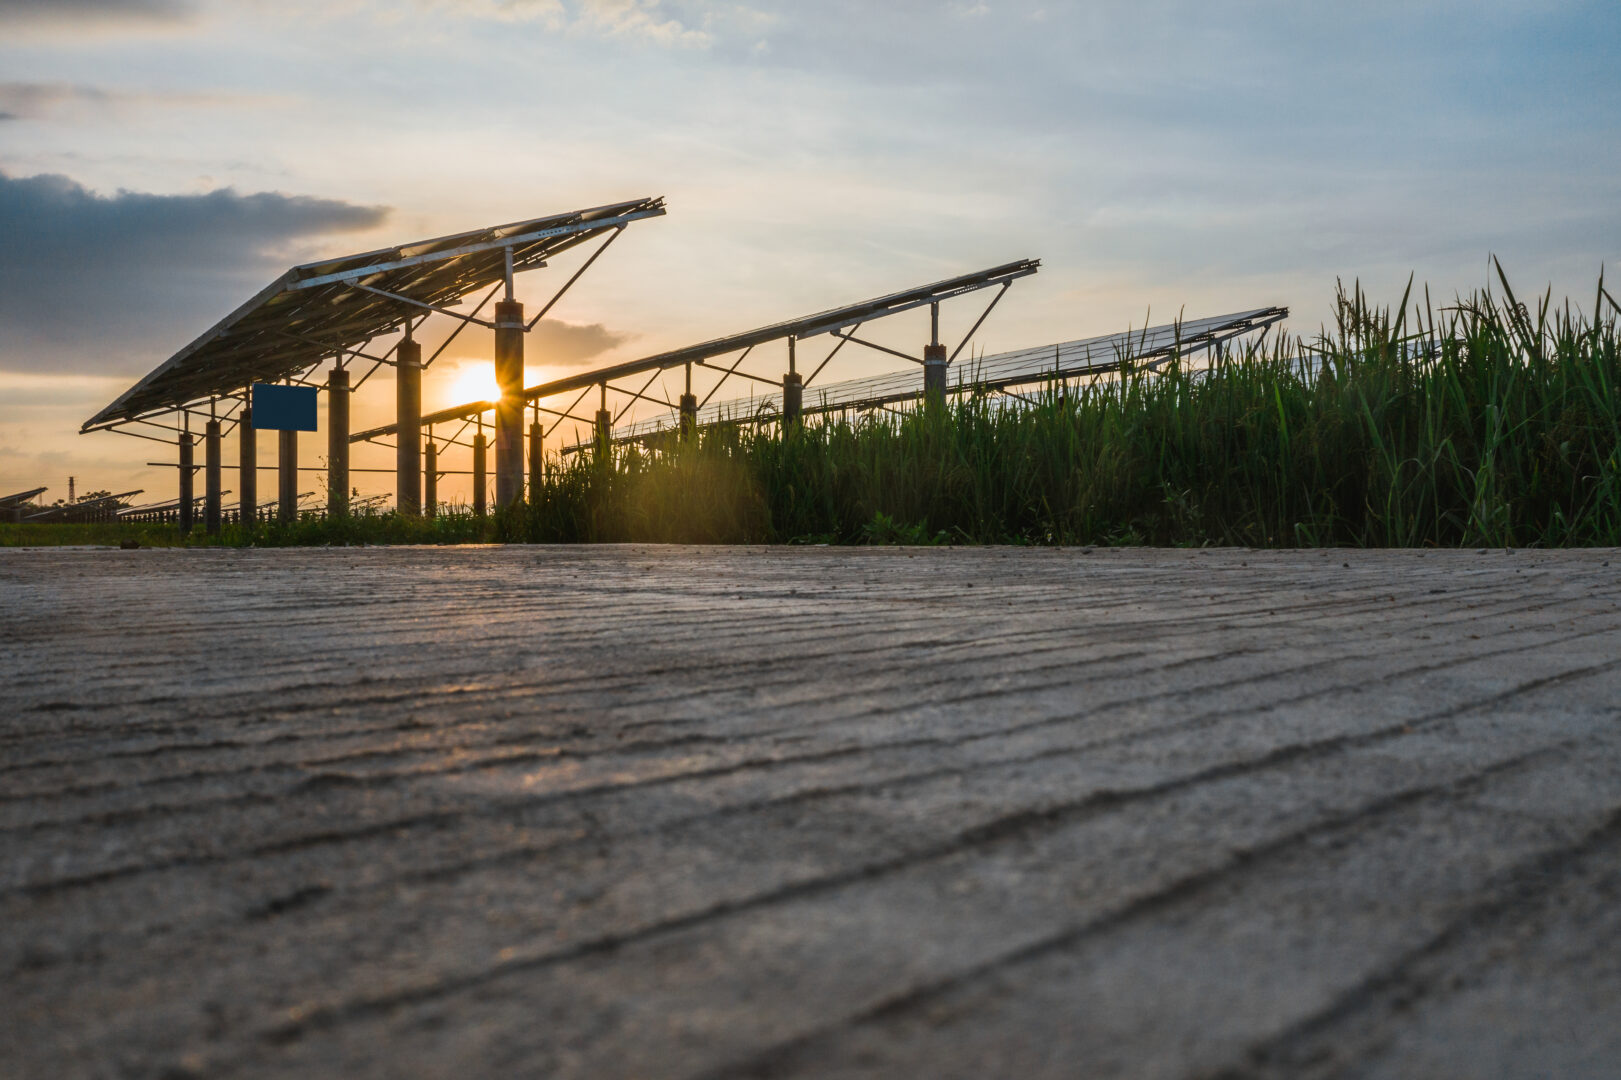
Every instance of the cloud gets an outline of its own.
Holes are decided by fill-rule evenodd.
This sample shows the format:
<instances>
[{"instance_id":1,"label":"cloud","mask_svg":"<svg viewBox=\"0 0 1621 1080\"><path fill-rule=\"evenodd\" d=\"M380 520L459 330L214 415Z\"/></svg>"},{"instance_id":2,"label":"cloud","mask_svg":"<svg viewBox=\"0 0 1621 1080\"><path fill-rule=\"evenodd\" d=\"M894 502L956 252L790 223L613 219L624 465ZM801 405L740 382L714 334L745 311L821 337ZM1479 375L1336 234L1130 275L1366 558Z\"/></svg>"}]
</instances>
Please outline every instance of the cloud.
<instances>
[{"instance_id":1,"label":"cloud","mask_svg":"<svg viewBox=\"0 0 1621 1080\"><path fill-rule=\"evenodd\" d=\"M212 107L237 107L273 101L271 97L227 92L181 92L157 90L112 89L79 83L57 82L0 82L0 119L38 119L66 114L85 114L96 116L133 107L151 106Z\"/></svg>"},{"instance_id":2,"label":"cloud","mask_svg":"<svg viewBox=\"0 0 1621 1080\"><path fill-rule=\"evenodd\" d=\"M0 23L47 25L84 28L90 23L170 23L182 21L192 14L192 5L182 0L0 0Z\"/></svg>"},{"instance_id":3,"label":"cloud","mask_svg":"<svg viewBox=\"0 0 1621 1080\"><path fill-rule=\"evenodd\" d=\"M632 335L610 330L601 323L574 324L556 320L546 319L541 321L529 335L526 345L526 362L536 365L567 367L581 365L631 340Z\"/></svg>"},{"instance_id":4,"label":"cloud","mask_svg":"<svg viewBox=\"0 0 1621 1080\"><path fill-rule=\"evenodd\" d=\"M141 374L233 308L288 265L316 252L321 238L373 228L386 219L387 209L332 200L265 192L243 195L229 188L196 195L158 195L123 191L103 197L60 174L15 178L0 174L0 275L0 370Z\"/></svg>"},{"instance_id":5,"label":"cloud","mask_svg":"<svg viewBox=\"0 0 1621 1080\"><path fill-rule=\"evenodd\" d=\"M699 48L707 46L712 40L708 32L667 11L659 0L498 0L418 0L429 7L452 9L457 15L496 19L512 22L537 22L550 31L647 41L666 47ZM397 11L383 13L397 18Z\"/></svg>"},{"instance_id":6,"label":"cloud","mask_svg":"<svg viewBox=\"0 0 1621 1080\"><path fill-rule=\"evenodd\" d=\"M598 30L610 36L646 39L665 46L702 47L710 43L710 34L690 27L677 18L669 16L660 9L659 0L581 0L575 25Z\"/></svg>"}]
</instances>

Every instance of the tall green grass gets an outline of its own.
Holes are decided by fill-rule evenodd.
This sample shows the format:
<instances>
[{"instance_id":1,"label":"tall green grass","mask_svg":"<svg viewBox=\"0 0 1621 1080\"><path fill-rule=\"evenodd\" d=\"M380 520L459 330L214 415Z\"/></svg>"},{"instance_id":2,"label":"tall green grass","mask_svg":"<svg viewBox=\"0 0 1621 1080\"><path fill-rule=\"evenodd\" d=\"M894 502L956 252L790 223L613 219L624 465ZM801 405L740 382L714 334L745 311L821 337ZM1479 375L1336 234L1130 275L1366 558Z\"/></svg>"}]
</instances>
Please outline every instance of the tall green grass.
<instances>
[{"instance_id":1,"label":"tall green grass","mask_svg":"<svg viewBox=\"0 0 1621 1080\"><path fill-rule=\"evenodd\" d=\"M1497 284L1439 309L1408 294L1393 308L1373 307L1358 288L1338 291L1336 326L1311 339L1277 337L1234 350L1209 364L1187 358L1079 387L1050 386L1023 402L964 397L932 411L816 419L783 437L772 427L727 426L710 429L690 444L619 450L609 461L580 457L551 472L530 505L497 519L498 538L529 541L830 542L918 542L1300 546L1621 545L1621 344L1611 298L1600 283L1591 317L1542 296L1531 308L1520 303L1500 270Z\"/></svg>"},{"instance_id":2,"label":"tall green grass","mask_svg":"<svg viewBox=\"0 0 1621 1080\"><path fill-rule=\"evenodd\" d=\"M218 540L142 532L143 542L294 544L637 541L711 543L753 542L1107 544L1408 547L1621 545L1621 345L1615 302L1600 282L1587 317L1545 294L1530 305L1520 303L1499 266L1493 285L1439 308L1409 291L1395 307L1377 308L1356 288L1338 290L1336 324L1311 340L1275 335L1207 361L1189 356L1078 386L1051 385L1018 399L962 397L929 410L815 418L796 431L735 423L707 429L691 442L576 457L549 471L530 502L483 520L461 512L423 521L387 514L228 529ZM0 526L0 543L99 541L27 539L28 526ZM44 526L35 528L105 530L118 526Z\"/></svg>"}]
</instances>

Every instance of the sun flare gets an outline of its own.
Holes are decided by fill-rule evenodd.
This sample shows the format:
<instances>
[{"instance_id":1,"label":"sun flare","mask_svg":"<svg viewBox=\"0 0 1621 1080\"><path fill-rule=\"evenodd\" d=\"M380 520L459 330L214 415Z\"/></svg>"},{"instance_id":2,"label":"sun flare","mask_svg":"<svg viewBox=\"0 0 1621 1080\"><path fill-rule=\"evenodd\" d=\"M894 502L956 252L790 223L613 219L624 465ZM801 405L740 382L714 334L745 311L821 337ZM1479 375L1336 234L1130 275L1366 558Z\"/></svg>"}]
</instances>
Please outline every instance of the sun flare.
<instances>
[{"instance_id":1,"label":"sun flare","mask_svg":"<svg viewBox=\"0 0 1621 1080\"><path fill-rule=\"evenodd\" d=\"M492 363L467 360L457 366L453 383L451 385L449 406L455 406L476 401L497 401L500 396L500 387L496 380Z\"/></svg>"}]
</instances>

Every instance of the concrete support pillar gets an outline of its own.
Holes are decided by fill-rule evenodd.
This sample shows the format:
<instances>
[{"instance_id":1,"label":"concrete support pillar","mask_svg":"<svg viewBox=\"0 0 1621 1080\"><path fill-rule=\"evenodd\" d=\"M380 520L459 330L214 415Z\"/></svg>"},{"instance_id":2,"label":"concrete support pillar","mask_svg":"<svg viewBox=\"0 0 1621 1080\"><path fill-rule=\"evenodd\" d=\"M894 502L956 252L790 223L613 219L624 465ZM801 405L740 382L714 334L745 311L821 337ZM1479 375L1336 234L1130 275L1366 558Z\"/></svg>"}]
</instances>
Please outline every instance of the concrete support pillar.
<instances>
[{"instance_id":1,"label":"concrete support pillar","mask_svg":"<svg viewBox=\"0 0 1621 1080\"><path fill-rule=\"evenodd\" d=\"M544 457L543 427L538 419L531 423L529 430L529 501L533 503L538 500L543 487Z\"/></svg>"},{"instance_id":2,"label":"concrete support pillar","mask_svg":"<svg viewBox=\"0 0 1621 1080\"><path fill-rule=\"evenodd\" d=\"M524 337L523 304L509 298L495 305L495 358L496 380L502 392L495 413L496 503L502 508L522 500L524 488L523 420L524 398Z\"/></svg>"},{"instance_id":3,"label":"concrete support pillar","mask_svg":"<svg viewBox=\"0 0 1621 1080\"><path fill-rule=\"evenodd\" d=\"M405 515L417 515L421 507L422 448L421 428L421 348L418 343L408 340L400 343L396 352L397 424L397 511Z\"/></svg>"},{"instance_id":4,"label":"concrete support pillar","mask_svg":"<svg viewBox=\"0 0 1621 1080\"><path fill-rule=\"evenodd\" d=\"M244 405L239 417L238 429L239 443L239 521L243 526L251 528L255 523L257 504L257 474L256 431L253 425L251 408Z\"/></svg>"},{"instance_id":5,"label":"concrete support pillar","mask_svg":"<svg viewBox=\"0 0 1621 1080\"><path fill-rule=\"evenodd\" d=\"M436 516L438 503L437 490L437 463L438 451L430 436L426 444L423 480L423 503L422 510L425 517L432 518Z\"/></svg>"},{"instance_id":6,"label":"concrete support pillar","mask_svg":"<svg viewBox=\"0 0 1621 1080\"><path fill-rule=\"evenodd\" d=\"M278 431L278 520L284 523L296 522L298 515L298 432L289 430Z\"/></svg>"},{"instance_id":7,"label":"concrete support pillar","mask_svg":"<svg viewBox=\"0 0 1621 1080\"><path fill-rule=\"evenodd\" d=\"M487 475L487 461L486 438L481 429L475 436L473 444L473 512L477 517L484 517L487 512Z\"/></svg>"},{"instance_id":8,"label":"concrete support pillar","mask_svg":"<svg viewBox=\"0 0 1621 1080\"><path fill-rule=\"evenodd\" d=\"M612 414L607 408L601 408L596 413L594 428L594 434L595 450L600 459L605 460L611 446Z\"/></svg>"},{"instance_id":9,"label":"concrete support pillar","mask_svg":"<svg viewBox=\"0 0 1621 1080\"><path fill-rule=\"evenodd\" d=\"M205 530L210 535L218 535L221 530L222 511L221 456L221 423L216 419L211 419L206 426L204 439L205 455Z\"/></svg>"},{"instance_id":10,"label":"concrete support pillar","mask_svg":"<svg viewBox=\"0 0 1621 1080\"><path fill-rule=\"evenodd\" d=\"M924 348L924 380L925 400L932 405L938 405L943 403L947 387L947 360L946 349L943 344L931 344Z\"/></svg>"},{"instance_id":11,"label":"concrete support pillar","mask_svg":"<svg viewBox=\"0 0 1621 1080\"><path fill-rule=\"evenodd\" d=\"M347 516L349 509L350 477L349 461L350 407L349 371L336 368L330 372L328 382L328 511L330 517Z\"/></svg>"},{"instance_id":12,"label":"concrete support pillar","mask_svg":"<svg viewBox=\"0 0 1621 1080\"><path fill-rule=\"evenodd\" d=\"M178 523L183 534L190 534L194 524L194 509L193 504L194 494L193 437L188 432L180 434L178 447L179 453L179 482Z\"/></svg>"}]
</instances>

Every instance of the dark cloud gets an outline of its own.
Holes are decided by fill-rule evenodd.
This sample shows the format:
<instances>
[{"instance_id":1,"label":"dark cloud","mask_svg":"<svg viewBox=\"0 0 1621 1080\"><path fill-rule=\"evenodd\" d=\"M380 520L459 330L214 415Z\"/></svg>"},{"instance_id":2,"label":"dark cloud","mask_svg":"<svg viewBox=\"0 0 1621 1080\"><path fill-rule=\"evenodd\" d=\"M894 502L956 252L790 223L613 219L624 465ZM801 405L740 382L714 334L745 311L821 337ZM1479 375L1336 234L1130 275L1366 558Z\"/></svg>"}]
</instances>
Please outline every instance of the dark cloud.
<instances>
[{"instance_id":1,"label":"dark cloud","mask_svg":"<svg viewBox=\"0 0 1621 1080\"><path fill-rule=\"evenodd\" d=\"M122 191L112 197L99 195L57 174L15 178L0 174L0 320L0 368L12 370L140 374L206 329L292 263L310 254L315 238L373 228L385 218L388 210L335 200L262 193L244 195L227 188L199 195L156 195Z\"/></svg>"},{"instance_id":2,"label":"dark cloud","mask_svg":"<svg viewBox=\"0 0 1621 1080\"><path fill-rule=\"evenodd\" d=\"M631 335L610 330L600 323L586 324L575 324L549 319L540 322L528 337L525 349L528 362L536 365L559 366L574 366L581 365L630 340Z\"/></svg>"},{"instance_id":3,"label":"dark cloud","mask_svg":"<svg viewBox=\"0 0 1621 1080\"><path fill-rule=\"evenodd\" d=\"M0 22L65 23L87 20L125 22L178 21L192 14L192 4L183 0L0 0Z\"/></svg>"},{"instance_id":4,"label":"dark cloud","mask_svg":"<svg viewBox=\"0 0 1621 1080\"><path fill-rule=\"evenodd\" d=\"M108 92L94 87L62 83L0 82L0 119L17 119L38 117L64 106L83 104L105 106L112 99Z\"/></svg>"},{"instance_id":5,"label":"dark cloud","mask_svg":"<svg viewBox=\"0 0 1621 1080\"><path fill-rule=\"evenodd\" d=\"M194 92L154 89L111 88L78 83L56 82L0 82L0 119L37 119L69 117L105 119L127 110L141 108L237 108L271 102L269 97L218 91Z\"/></svg>"}]
</instances>

